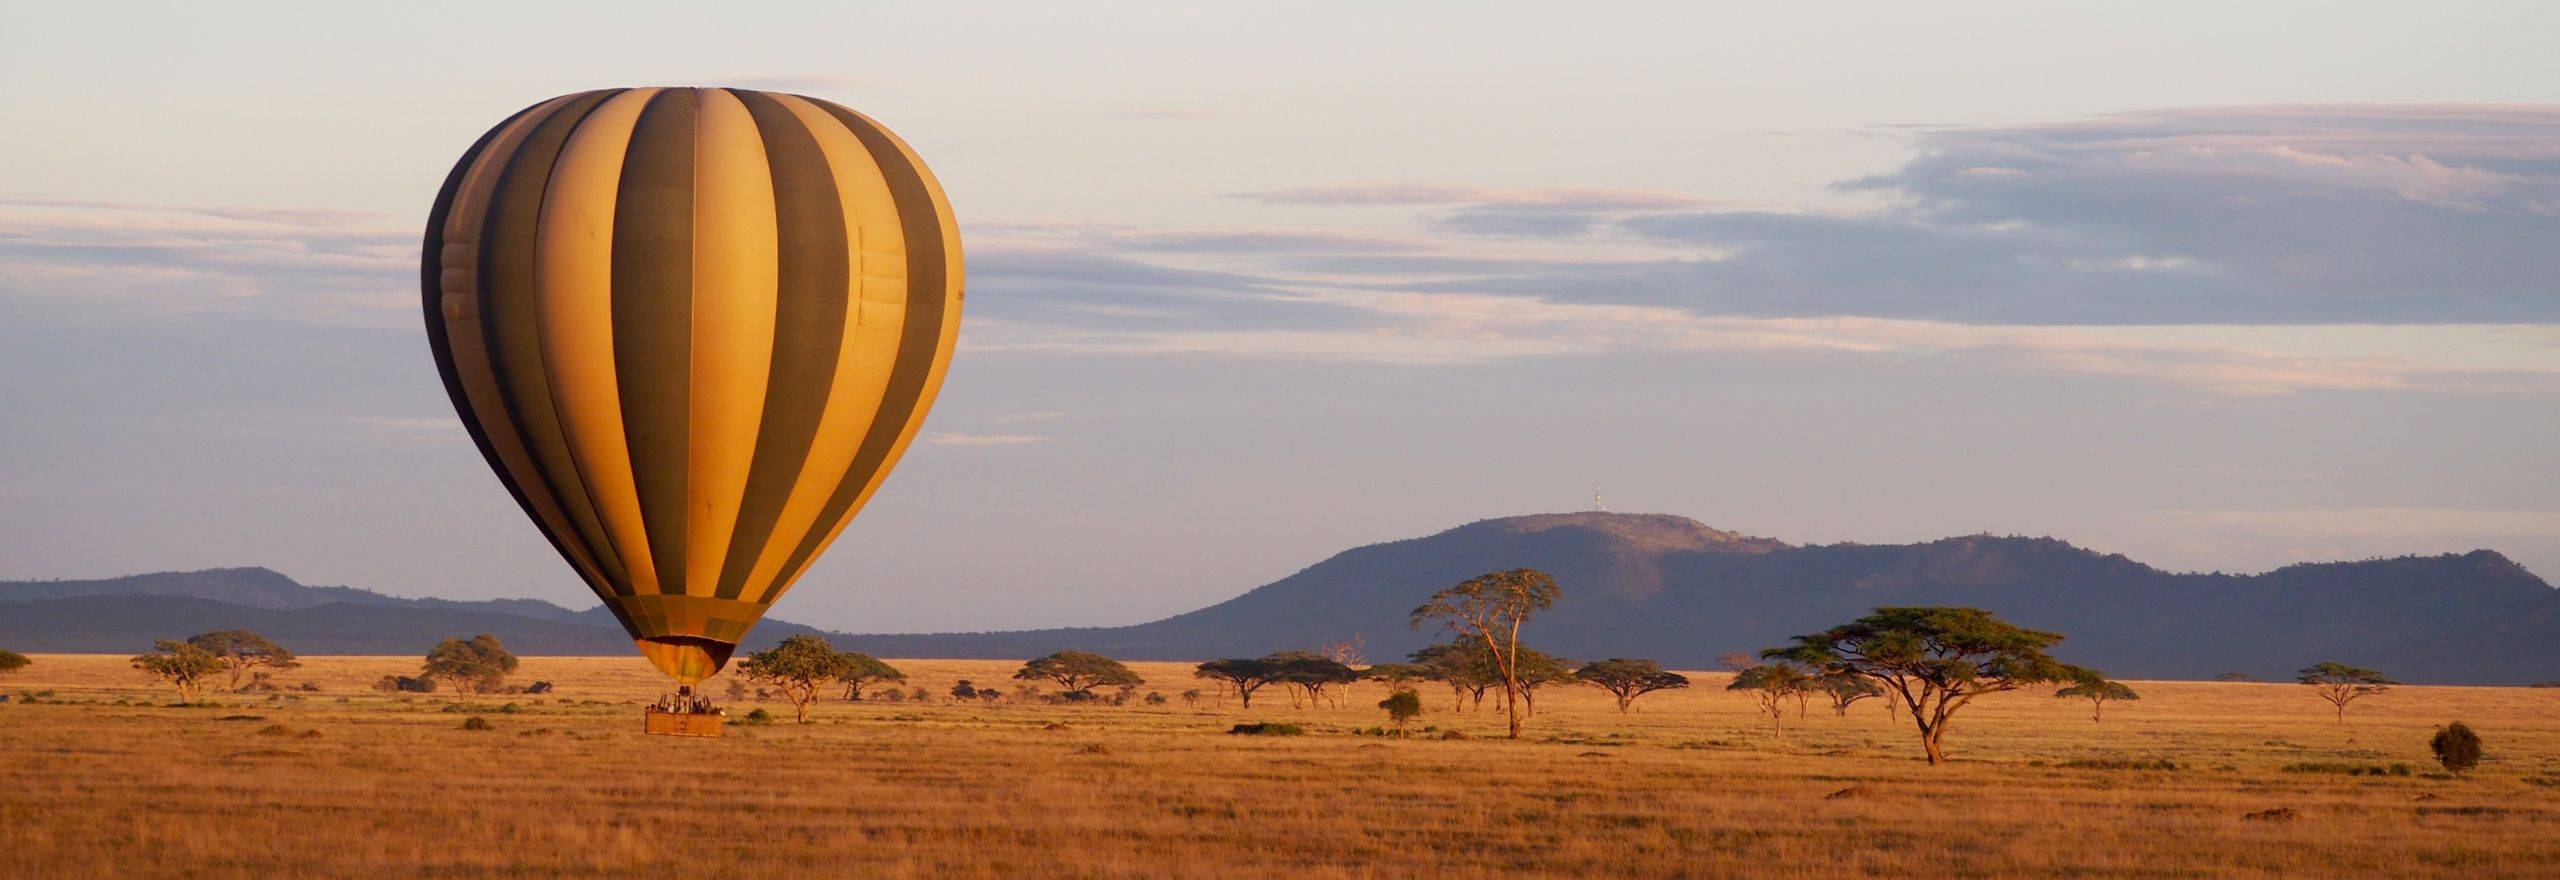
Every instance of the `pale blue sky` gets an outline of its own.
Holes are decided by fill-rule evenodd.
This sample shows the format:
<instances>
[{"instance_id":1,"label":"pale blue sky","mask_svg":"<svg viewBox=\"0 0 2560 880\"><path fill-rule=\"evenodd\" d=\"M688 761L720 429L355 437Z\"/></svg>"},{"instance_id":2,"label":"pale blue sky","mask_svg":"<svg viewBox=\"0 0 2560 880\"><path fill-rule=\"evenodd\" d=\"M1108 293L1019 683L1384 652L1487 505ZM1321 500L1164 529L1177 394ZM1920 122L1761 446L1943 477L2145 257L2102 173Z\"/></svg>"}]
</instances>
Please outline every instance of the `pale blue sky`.
<instances>
[{"instance_id":1,"label":"pale blue sky","mask_svg":"<svg viewBox=\"0 0 2560 880\"><path fill-rule=\"evenodd\" d=\"M2294 561L2495 547L2549 576L2560 561L2560 195L2560 12L2544 4L1711 4L1189 5L457 4L13 8L0 45L0 281L0 578L251 564L409 595L587 597L485 472L444 402L415 319L415 231L449 162L485 128L519 107L571 89L640 84L721 84L810 92L866 110L912 142L952 192L973 262L965 343L924 443L777 615L852 630L1130 622L1228 597L1349 545L1422 534L1480 517L1581 508L1597 475L1616 509L1671 512L1790 541L1900 541L1979 531L2049 534L2175 569L2255 570Z\"/></svg>"}]
</instances>

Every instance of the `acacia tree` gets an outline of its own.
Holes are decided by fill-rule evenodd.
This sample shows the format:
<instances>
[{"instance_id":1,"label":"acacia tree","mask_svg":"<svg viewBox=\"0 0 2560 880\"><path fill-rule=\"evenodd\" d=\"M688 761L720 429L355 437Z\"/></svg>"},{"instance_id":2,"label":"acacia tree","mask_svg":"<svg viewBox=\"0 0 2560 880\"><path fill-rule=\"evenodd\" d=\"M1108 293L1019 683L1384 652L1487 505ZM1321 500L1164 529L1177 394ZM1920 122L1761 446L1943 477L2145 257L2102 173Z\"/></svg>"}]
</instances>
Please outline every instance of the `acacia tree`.
<instances>
[{"instance_id":1,"label":"acacia tree","mask_svg":"<svg viewBox=\"0 0 2560 880\"><path fill-rule=\"evenodd\" d=\"M2102 712L2104 704L2110 701L2132 701L2141 699L2139 694L2130 687L2119 682L2099 678L2079 682L2059 689L2053 695L2058 698L2082 698L2091 701L2093 722L2102 721Z\"/></svg>"},{"instance_id":2,"label":"acacia tree","mask_svg":"<svg viewBox=\"0 0 2560 880\"><path fill-rule=\"evenodd\" d=\"M1318 646L1312 653L1351 667L1361 667L1367 664L1365 649L1365 637L1355 633L1350 639L1327 642Z\"/></svg>"},{"instance_id":3,"label":"acacia tree","mask_svg":"<svg viewBox=\"0 0 2560 880\"><path fill-rule=\"evenodd\" d=\"M484 633L467 640L448 637L426 654L420 678L449 681L457 693L491 693L503 686L505 677L518 669L519 662L494 635Z\"/></svg>"},{"instance_id":4,"label":"acacia tree","mask_svg":"<svg viewBox=\"0 0 2560 880\"><path fill-rule=\"evenodd\" d=\"M1097 654L1079 651L1060 651L1029 661L1013 675L1013 679L1027 681L1054 681L1068 692L1089 697L1093 687L1133 688L1144 683L1143 679L1119 661Z\"/></svg>"},{"instance_id":5,"label":"acacia tree","mask_svg":"<svg viewBox=\"0 0 2560 880\"><path fill-rule=\"evenodd\" d=\"M1613 658L1586 664L1574 672L1574 678L1612 694L1620 711L1626 714L1634 700L1643 695L1662 690L1688 688L1691 682L1685 676L1664 670L1656 660Z\"/></svg>"},{"instance_id":6,"label":"acacia tree","mask_svg":"<svg viewBox=\"0 0 2560 880\"><path fill-rule=\"evenodd\" d=\"M0 650L0 675L11 673L30 665L32 661L20 654L5 650Z\"/></svg>"},{"instance_id":7,"label":"acacia tree","mask_svg":"<svg viewBox=\"0 0 2560 880\"><path fill-rule=\"evenodd\" d=\"M1823 632L1797 636L1794 645L1762 651L1763 657L1800 663L1826 674L1851 674L1872 679L1895 695L1916 726L1928 763L1943 763L1942 738L1954 714L1979 696L2041 683L2071 682L2099 676L2097 672L2055 661L2045 650L2064 639L2060 634L2027 629L2007 622L1986 611L1972 607L1879 607L1867 616Z\"/></svg>"},{"instance_id":8,"label":"acacia tree","mask_svg":"<svg viewBox=\"0 0 2560 880\"><path fill-rule=\"evenodd\" d=\"M1551 607L1562 591L1550 575L1533 569L1522 568L1482 575L1439 591L1410 614L1410 624L1416 629L1436 619L1453 633L1481 641L1493 659L1501 678L1510 739L1520 738L1522 690L1520 629L1535 613Z\"/></svg>"},{"instance_id":9,"label":"acacia tree","mask_svg":"<svg viewBox=\"0 0 2560 880\"><path fill-rule=\"evenodd\" d=\"M253 668L290 669L300 665L292 653L267 638L247 630L224 630L204 633L191 637L187 641L215 656L226 668L228 689L236 694Z\"/></svg>"},{"instance_id":10,"label":"acacia tree","mask_svg":"<svg viewBox=\"0 0 2560 880\"><path fill-rule=\"evenodd\" d=\"M2395 682L2376 670L2334 662L2325 661L2300 670L2297 682L2313 688L2319 697L2333 704L2339 723L2344 724L2347 705L2360 697L2383 692Z\"/></svg>"},{"instance_id":11,"label":"acacia tree","mask_svg":"<svg viewBox=\"0 0 2560 880\"><path fill-rule=\"evenodd\" d=\"M815 700L818 690L827 683L839 681L848 669L847 655L838 653L826 639L815 635L802 634L789 637L773 649L752 654L739 665L739 672L747 678L772 687L793 704L797 722L808 723L810 706Z\"/></svg>"},{"instance_id":12,"label":"acacia tree","mask_svg":"<svg viewBox=\"0 0 2560 880\"><path fill-rule=\"evenodd\" d=\"M1265 659L1245 658L1227 658L1200 663L1195 669L1194 677L1222 682L1239 696L1245 709L1249 710L1253 692L1277 680L1280 670L1277 665Z\"/></svg>"},{"instance_id":13,"label":"acacia tree","mask_svg":"<svg viewBox=\"0 0 2560 880\"><path fill-rule=\"evenodd\" d=\"M1347 685L1361 677L1358 671L1330 657L1303 651L1284 651L1265 656L1262 661L1275 667L1275 681L1294 688L1311 704L1316 704L1325 697L1327 689L1337 685Z\"/></svg>"},{"instance_id":14,"label":"acacia tree","mask_svg":"<svg viewBox=\"0 0 2560 880\"><path fill-rule=\"evenodd\" d=\"M157 640L153 652L137 655L131 659L132 667L176 687L181 703L196 703L202 683L224 669L222 662L211 653L189 642L169 640Z\"/></svg>"},{"instance_id":15,"label":"acacia tree","mask_svg":"<svg viewBox=\"0 0 2560 880\"><path fill-rule=\"evenodd\" d=\"M1772 718L1772 737L1782 736L1783 709L1785 701L1808 687L1812 677L1792 664L1778 663L1749 667L1738 672L1728 686L1727 690L1747 692L1754 698L1759 710Z\"/></svg>"},{"instance_id":16,"label":"acacia tree","mask_svg":"<svg viewBox=\"0 0 2560 880\"><path fill-rule=\"evenodd\" d=\"M1837 717L1845 717L1853 703L1866 699L1884 696L1883 688L1871 680L1859 675L1827 672L1812 678L1809 688L1826 696Z\"/></svg>"},{"instance_id":17,"label":"acacia tree","mask_svg":"<svg viewBox=\"0 0 2560 880\"><path fill-rule=\"evenodd\" d=\"M1387 684L1391 690L1408 689L1416 682L1433 680L1430 670L1418 663L1381 663L1371 665L1361 671L1361 678Z\"/></svg>"},{"instance_id":18,"label":"acacia tree","mask_svg":"<svg viewBox=\"0 0 2560 880\"><path fill-rule=\"evenodd\" d=\"M1570 660L1527 648L1520 648L1518 655L1518 674L1523 715L1535 715L1535 695L1540 688L1555 684L1571 684L1580 681L1574 676L1575 664Z\"/></svg>"},{"instance_id":19,"label":"acacia tree","mask_svg":"<svg viewBox=\"0 0 2560 880\"><path fill-rule=\"evenodd\" d=\"M1420 677L1450 686L1453 693L1452 711L1462 711L1471 704L1480 708L1484 694L1501 683L1502 677L1490 653L1481 644L1464 641L1453 642L1427 646L1410 654L1414 667L1420 670Z\"/></svg>"},{"instance_id":20,"label":"acacia tree","mask_svg":"<svg viewBox=\"0 0 2560 880\"><path fill-rule=\"evenodd\" d=\"M838 655L840 666L836 679L845 686L845 700L860 701L866 688L882 684L903 684L907 677L895 667L861 652L844 652Z\"/></svg>"}]
</instances>

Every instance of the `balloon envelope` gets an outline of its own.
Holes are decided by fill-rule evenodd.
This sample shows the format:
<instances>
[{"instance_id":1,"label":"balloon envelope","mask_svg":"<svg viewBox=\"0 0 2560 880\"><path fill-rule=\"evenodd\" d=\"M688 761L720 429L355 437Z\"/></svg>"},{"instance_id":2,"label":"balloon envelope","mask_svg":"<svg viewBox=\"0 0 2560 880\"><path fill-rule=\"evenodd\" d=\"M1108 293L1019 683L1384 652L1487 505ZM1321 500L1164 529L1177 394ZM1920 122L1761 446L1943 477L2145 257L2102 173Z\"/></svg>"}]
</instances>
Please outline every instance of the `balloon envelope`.
<instances>
[{"instance_id":1,"label":"balloon envelope","mask_svg":"<svg viewBox=\"0 0 2560 880\"><path fill-rule=\"evenodd\" d=\"M747 90L634 88L572 93L529 107L490 130L458 162L440 192L426 228L422 287L428 339L449 395L484 457L530 518L661 670L688 685L719 670L742 637L856 514L914 437L947 368L961 313L962 262L957 227L939 184L909 147L869 118L824 100Z\"/></svg>"}]
</instances>

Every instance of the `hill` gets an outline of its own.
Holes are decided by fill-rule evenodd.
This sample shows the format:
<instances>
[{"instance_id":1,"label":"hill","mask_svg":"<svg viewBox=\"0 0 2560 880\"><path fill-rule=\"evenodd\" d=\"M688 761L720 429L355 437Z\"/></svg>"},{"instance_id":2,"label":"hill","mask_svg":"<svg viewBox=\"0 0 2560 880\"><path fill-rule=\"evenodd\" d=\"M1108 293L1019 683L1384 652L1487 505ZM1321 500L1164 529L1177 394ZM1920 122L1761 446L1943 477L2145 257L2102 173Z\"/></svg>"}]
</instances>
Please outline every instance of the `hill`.
<instances>
[{"instance_id":1,"label":"hill","mask_svg":"<svg viewBox=\"0 0 2560 880\"><path fill-rule=\"evenodd\" d=\"M1557 576L1566 596L1530 629L1534 645L1571 657L1644 656L1687 668L1711 667L1720 653L1771 646L1886 604L1959 604L1989 608L2017 622L2068 634L2061 655L2127 678L2204 678L2235 671L2281 681L2306 664L2327 658L2383 668L2414 682L2519 683L2560 679L2560 592L2496 552L2299 565L2257 575L2177 574L2049 538L1967 536L1909 545L1794 545L1717 530L1677 516L1582 513L1485 520L1427 537L1356 548L1221 604L1136 626L991 633L858 636L867 651L898 656L1025 656L1069 646L1147 660L1242 655L1362 636L1372 658L1396 657L1440 635L1410 630L1405 617L1430 591L1485 571L1532 566Z\"/></svg>"},{"instance_id":2,"label":"hill","mask_svg":"<svg viewBox=\"0 0 2560 880\"><path fill-rule=\"evenodd\" d=\"M2560 679L2560 591L2496 552L2297 565L2255 575L2173 573L2050 538L1968 536L1908 545L1799 545L1723 531L1678 516L1580 513L1489 519L1425 537L1354 548L1223 603L1132 626L941 634L826 634L840 645L900 657L1019 658L1074 647L1140 660L1249 655L1361 636L1372 658L1394 658L1440 636L1408 628L1405 615L1434 589L1492 570L1532 566L1556 575L1566 597L1530 628L1532 644L1571 657L1644 656L1687 668L1710 666L1722 652L1759 649L1887 604L1962 604L1988 608L2020 623L2066 633L2062 656L2128 678L2202 678L2234 670L2276 680L2313 661L2330 659L2382 668L2412 682L2521 683ZM403 599L345 587L306 587L265 569L228 569L90 581L0 583L0 644L22 651L133 651L160 637L237 626L260 630L306 653L416 653L446 635L490 631L525 653L621 653L629 643L601 609L574 611L531 599L478 602ZM770 620L750 637L751 649L812 628Z\"/></svg>"},{"instance_id":3,"label":"hill","mask_svg":"<svg viewBox=\"0 0 2560 880\"><path fill-rule=\"evenodd\" d=\"M352 587L303 585L274 570L254 567L144 574L110 579L0 582L0 644L22 652L140 652L157 640L217 629L253 629L305 654L421 654L445 637L487 632L499 636L513 651L533 655L624 654L631 650L630 638L600 605L577 611L532 598L470 601L396 597ZM786 621L768 620L757 629L756 644L761 647L793 634L820 631Z\"/></svg>"}]
</instances>

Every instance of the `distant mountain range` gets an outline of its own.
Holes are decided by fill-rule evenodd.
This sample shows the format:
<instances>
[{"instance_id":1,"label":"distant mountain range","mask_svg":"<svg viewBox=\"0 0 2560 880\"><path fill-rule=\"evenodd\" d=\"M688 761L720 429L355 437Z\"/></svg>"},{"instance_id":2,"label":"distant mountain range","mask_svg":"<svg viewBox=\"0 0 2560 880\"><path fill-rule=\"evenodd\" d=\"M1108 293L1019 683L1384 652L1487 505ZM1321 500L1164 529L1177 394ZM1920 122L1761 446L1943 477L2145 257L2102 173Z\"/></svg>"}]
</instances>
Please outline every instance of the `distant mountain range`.
<instances>
[{"instance_id":1,"label":"distant mountain range","mask_svg":"<svg viewBox=\"0 0 2560 880\"><path fill-rule=\"evenodd\" d=\"M1722 652L1763 648L1883 605L1958 604L1988 608L2018 623L2066 633L2061 656L2127 678L2202 678L2233 671L2277 680L2314 661L2335 660L2379 668L2412 682L2508 684L2560 680L2560 591L2496 552L2297 565L2255 575L2177 574L2048 538L1969 536L1908 545L1798 545L1723 531L1677 516L1579 513L1485 520L1426 537L1355 548L1228 602L1133 626L974 633L825 635L842 646L894 657L1022 658L1070 647L1128 658L1180 660L1257 654L1359 636L1373 659L1396 657L1441 636L1410 629L1405 616L1433 590L1487 571L1530 566L1556 575L1565 597L1528 629L1531 644L1572 658L1651 657L1684 668L1709 667ZM219 628L252 628L304 653L413 654L450 635L490 632L526 654L623 654L631 644L601 607L578 612L536 600L459 601L396 598L360 589L303 586L274 571L252 568L142 575L105 580L0 583L0 646L24 652L122 652L142 650L154 639ZM749 638L751 650L814 628L769 620Z\"/></svg>"}]
</instances>

